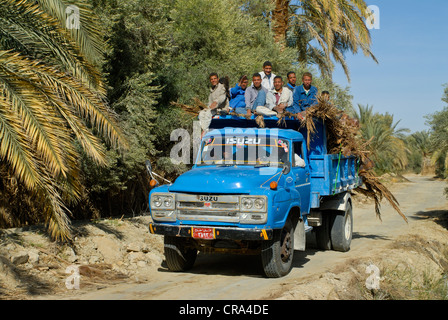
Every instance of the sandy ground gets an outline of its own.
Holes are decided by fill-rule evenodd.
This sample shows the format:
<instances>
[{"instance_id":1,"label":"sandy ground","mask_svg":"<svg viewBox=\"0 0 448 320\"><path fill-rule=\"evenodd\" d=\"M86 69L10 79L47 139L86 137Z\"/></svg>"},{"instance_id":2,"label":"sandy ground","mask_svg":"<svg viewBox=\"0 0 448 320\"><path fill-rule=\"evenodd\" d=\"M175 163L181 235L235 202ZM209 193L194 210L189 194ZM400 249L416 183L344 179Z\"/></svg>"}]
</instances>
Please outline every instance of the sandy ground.
<instances>
[{"instance_id":1,"label":"sandy ground","mask_svg":"<svg viewBox=\"0 0 448 320\"><path fill-rule=\"evenodd\" d=\"M382 208L382 222L375 215L373 203L362 201L359 197L354 207L354 232L351 250L345 253L330 251L320 251L313 248L313 233L308 236L308 249L304 252L295 251L294 266L290 274L280 279L266 279L262 274L260 258L256 256L212 255L199 255L194 268L186 273L173 273L168 271L163 260L163 239L159 236L149 235L147 227L150 217L145 216L128 219L114 219L74 224L77 235L73 245L61 247L50 242L39 228L24 229L11 229L0 231L0 299L59 299L106 300L110 299L155 300L306 300L325 299L336 300L361 299L448 299L448 283L445 278L448 271L448 204L443 192L447 182L416 175L408 175L409 181L393 184L390 188L400 203L402 210L408 218L408 224L384 201ZM75 284L73 267L79 272L79 288ZM374 289L369 288L373 283Z\"/></svg>"}]
</instances>

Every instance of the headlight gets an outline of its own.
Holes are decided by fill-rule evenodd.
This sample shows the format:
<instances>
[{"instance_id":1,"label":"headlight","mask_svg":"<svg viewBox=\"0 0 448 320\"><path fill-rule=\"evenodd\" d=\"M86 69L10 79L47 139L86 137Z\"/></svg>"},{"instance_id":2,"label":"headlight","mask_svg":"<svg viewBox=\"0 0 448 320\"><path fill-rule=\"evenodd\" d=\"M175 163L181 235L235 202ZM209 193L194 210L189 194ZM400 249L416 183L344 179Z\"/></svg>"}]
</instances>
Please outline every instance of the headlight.
<instances>
[{"instance_id":1,"label":"headlight","mask_svg":"<svg viewBox=\"0 0 448 320\"><path fill-rule=\"evenodd\" d=\"M175 195L167 193L160 193L156 194L151 194L151 214L153 219L157 221L176 221L177 217L175 207Z\"/></svg>"},{"instance_id":2,"label":"headlight","mask_svg":"<svg viewBox=\"0 0 448 320\"><path fill-rule=\"evenodd\" d=\"M175 206L174 195L170 194L155 194L151 196L151 207L152 209L163 210L170 209L174 210Z\"/></svg>"},{"instance_id":3,"label":"headlight","mask_svg":"<svg viewBox=\"0 0 448 320\"><path fill-rule=\"evenodd\" d=\"M155 196L153 199L152 204L153 202L154 207L160 207L162 204L162 198L159 196Z\"/></svg>"},{"instance_id":4,"label":"headlight","mask_svg":"<svg viewBox=\"0 0 448 320\"><path fill-rule=\"evenodd\" d=\"M246 196L241 198L241 204L240 223L245 224L263 224L267 222L267 198L264 196Z\"/></svg>"},{"instance_id":5,"label":"headlight","mask_svg":"<svg viewBox=\"0 0 448 320\"><path fill-rule=\"evenodd\" d=\"M253 207L254 201L253 203L253 199L247 198L243 198L242 203L243 210L244 209L249 210Z\"/></svg>"},{"instance_id":6,"label":"headlight","mask_svg":"<svg viewBox=\"0 0 448 320\"><path fill-rule=\"evenodd\" d=\"M171 197L167 197L163 200L165 201L163 202L165 207L171 207L173 203L173 199Z\"/></svg>"},{"instance_id":7,"label":"headlight","mask_svg":"<svg viewBox=\"0 0 448 320\"><path fill-rule=\"evenodd\" d=\"M267 204L266 197L264 196L254 196L250 197L242 197L241 200L241 211L258 212L266 212L267 210Z\"/></svg>"},{"instance_id":8,"label":"headlight","mask_svg":"<svg viewBox=\"0 0 448 320\"><path fill-rule=\"evenodd\" d=\"M254 208L258 210L260 210L264 209L265 201L265 200L261 198L254 200Z\"/></svg>"}]
</instances>

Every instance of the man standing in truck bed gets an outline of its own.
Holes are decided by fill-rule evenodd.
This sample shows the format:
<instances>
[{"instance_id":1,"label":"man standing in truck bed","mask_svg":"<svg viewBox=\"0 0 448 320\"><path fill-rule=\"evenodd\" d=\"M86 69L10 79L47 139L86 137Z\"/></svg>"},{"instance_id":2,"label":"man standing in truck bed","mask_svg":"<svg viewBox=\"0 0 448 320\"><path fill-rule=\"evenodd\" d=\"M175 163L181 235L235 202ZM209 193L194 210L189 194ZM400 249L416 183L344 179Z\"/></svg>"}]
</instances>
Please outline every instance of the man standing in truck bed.
<instances>
[{"instance_id":1,"label":"man standing in truck bed","mask_svg":"<svg viewBox=\"0 0 448 320\"><path fill-rule=\"evenodd\" d=\"M273 73L272 72L272 65L270 61L265 61L263 65L263 71L259 72L260 75L262 80L262 86L268 90L268 91L273 89L275 87L274 86L273 82L276 75Z\"/></svg>"}]
</instances>

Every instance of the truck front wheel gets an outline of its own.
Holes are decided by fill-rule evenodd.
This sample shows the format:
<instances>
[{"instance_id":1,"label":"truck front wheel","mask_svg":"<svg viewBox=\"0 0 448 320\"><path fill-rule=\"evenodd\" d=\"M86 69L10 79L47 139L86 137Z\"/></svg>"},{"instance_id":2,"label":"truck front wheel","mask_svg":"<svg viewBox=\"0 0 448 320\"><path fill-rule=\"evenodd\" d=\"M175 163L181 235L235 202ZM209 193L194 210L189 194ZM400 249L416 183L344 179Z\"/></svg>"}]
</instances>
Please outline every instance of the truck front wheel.
<instances>
[{"instance_id":1,"label":"truck front wheel","mask_svg":"<svg viewBox=\"0 0 448 320\"><path fill-rule=\"evenodd\" d=\"M261 258L262 258L263 269L266 276L270 278L278 278L286 275L291 271L294 252L294 228L290 219L288 219L285 224L282 230L277 230L274 234L274 239L267 241L263 241L262 246Z\"/></svg>"},{"instance_id":2,"label":"truck front wheel","mask_svg":"<svg viewBox=\"0 0 448 320\"><path fill-rule=\"evenodd\" d=\"M197 251L195 248L188 246L185 238L170 236L164 236L164 250L166 262L169 270L172 271L185 271L192 268L195 262L197 255Z\"/></svg>"},{"instance_id":3,"label":"truck front wheel","mask_svg":"<svg viewBox=\"0 0 448 320\"><path fill-rule=\"evenodd\" d=\"M345 212L337 212L334 217L333 223L331 229L331 241L333 250L338 251L345 252L349 251L351 243L352 238L353 222L352 207L350 203L348 203Z\"/></svg>"}]
</instances>

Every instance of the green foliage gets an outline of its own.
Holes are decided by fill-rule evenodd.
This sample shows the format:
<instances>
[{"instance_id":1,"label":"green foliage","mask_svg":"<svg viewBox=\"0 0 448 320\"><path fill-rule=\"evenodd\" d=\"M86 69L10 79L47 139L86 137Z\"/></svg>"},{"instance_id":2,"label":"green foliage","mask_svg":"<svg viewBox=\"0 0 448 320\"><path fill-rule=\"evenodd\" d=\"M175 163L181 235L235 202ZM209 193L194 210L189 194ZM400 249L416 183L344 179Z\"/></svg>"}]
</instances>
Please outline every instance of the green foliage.
<instances>
[{"instance_id":1,"label":"green foliage","mask_svg":"<svg viewBox=\"0 0 448 320\"><path fill-rule=\"evenodd\" d=\"M96 10L105 28L105 38L108 46L104 61L103 69L109 86L108 91L108 99L113 104L124 94L128 86L127 81L135 75L150 72L154 74L152 85L160 86L159 76L163 67L169 60L173 52L173 46L171 40L171 33L169 17L169 0L160 1L132 0L126 1L104 0L93 1Z\"/></svg>"},{"instance_id":2,"label":"green foliage","mask_svg":"<svg viewBox=\"0 0 448 320\"><path fill-rule=\"evenodd\" d=\"M405 138L403 133L409 131L408 129L396 129L400 121L394 123L393 115L387 113L383 114L375 113L372 106L365 106L358 104L359 112L355 112L354 116L359 120L361 132L363 139L370 142L368 147L372 154L372 159L375 163L375 171L379 174L387 172L400 172L404 170L408 164L408 160L407 156L408 150L404 141Z\"/></svg>"},{"instance_id":3,"label":"green foliage","mask_svg":"<svg viewBox=\"0 0 448 320\"><path fill-rule=\"evenodd\" d=\"M153 77L149 72L141 75L137 75L126 81L127 85L126 91L114 105L117 109L121 109L120 118L129 146L129 150L125 152L118 152L112 149L107 151L107 155L109 166L105 168L100 168L84 158L82 162L83 168L84 183L90 192L90 197L103 200L95 202L98 210L112 214L116 213L115 209L127 211L135 210L146 197L147 190L147 182L144 178L144 162L150 156L149 151L155 153L153 142L155 138L153 130L157 116L154 107L160 95L160 87L151 85Z\"/></svg>"},{"instance_id":4,"label":"green foliage","mask_svg":"<svg viewBox=\"0 0 448 320\"><path fill-rule=\"evenodd\" d=\"M444 87L445 87L444 92L442 99L442 101L443 101L448 104L448 84L445 84Z\"/></svg>"},{"instance_id":5,"label":"green foliage","mask_svg":"<svg viewBox=\"0 0 448 320\"><path fill-rule=\"evenodd\" d=\"M208 95L208 74L215 71L221 76L229 76L231 80L231 86L235 84L241 75L246 74L250 78L253 73L261 71L263 62L269 59L273 64L274 72L285 76L291 67L291 63L294 59L294 53L291 49L282 51L273 40L273 35L266 23L247 11L241 10L241 1L233 0L186 0L175 2L170 16L173 21L173 41L176 47L176 52L172 57L171 64L163 71L171 80L180 103L191 103L191 99L196 97L204 101Z\"/></svg>"},{"instance_id":6,"label":"green foliage","mask_svg":"<svg viewBox=\"0 0 448 320\"><path fill-rule=\"evenodd\" d=\"M419 131L412 134L406 137L406 144L409 151L408 158L408 164L407 168L415 173L419 173L426 174L429 169L430 165L429 159L432 153L432 149L430 143L430 135L428 131Z\"/></svg>"},{"instance_id":7,"label":"green foliage","mask_svg":"<svg viewBox=\"0 0 448 320\"><path fill-rule=\"evenodd\" d=\"M443 178L447 177L447 168L446 164L448 157L447 158L448 152L448 133L446 129L448 126L448 107L445 107L444 109L429 116L427 122L431 129L430 128L431 135L430 140L431 146L434 151L432 159L434 165L435 163L436 171L436 176Z\"/></svg>"},{"instance_id":8,"label":"green foliage","mask_svg":"<svg viewBox=\"0 0 448 320\"><path fill-rule=\"evenodd\" d=\"M91 203L90 211L109 215L129 214L146 210L147 195L149 191L148 180L144 164L146 159L152 159L160 155L160 150L154 142L158 140L157 130L159 114L157 108L162 97L162 79L159 75L161 66L168 62L171 51L167 2L135 0L123 2L101 0L92 2L105 27L106 40L109 46L104 58L103 68L108 86L107 95L110 105L117 113L130 148L125 152L107 151L108 168L99 168L86 158L81 160L84 183L88 192L85 196L86 200Z\"/></svg>"},{"instance_id":9,"label":"green foliage","mask_svg":"<svg viewBox=\"0 0 448 320\"><path fill-rule=\"evenodd\" d=\"M432 161L435 166L436 176L443 178L447 178L448 174L448 106L445 106L442 110L435 113L427 116L427 123L430 127L430 147L433 152ZM448 85L445 85L444 94L441 101L448 103Z\"/></svg>"},{"instance_id":10,"label":"green foliage","mask_svg":"<svg viewBox=\"0 0 448 320\"><path fill-rule=\"evenodd\" d=\"M319 92L326 91L330 92L330 99L333 104L348 114L354 114L352 102L353 97L350 93L348 87L344 88L333 82L330 78L326 77L322 77L320 78L313 78L313 85L317 87ZM300 73L298 73L298 81L299 77Z\"/></svg>"}]
</instances>

